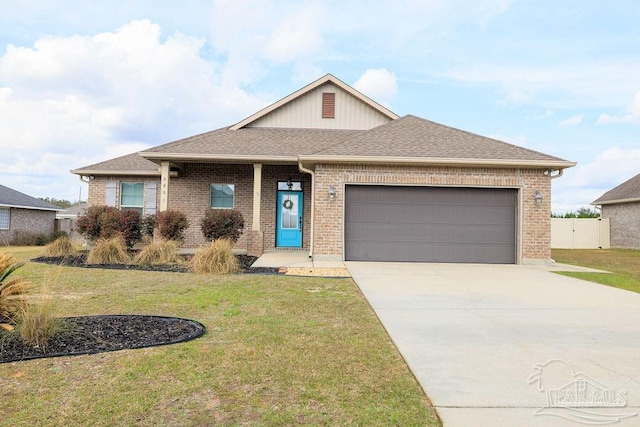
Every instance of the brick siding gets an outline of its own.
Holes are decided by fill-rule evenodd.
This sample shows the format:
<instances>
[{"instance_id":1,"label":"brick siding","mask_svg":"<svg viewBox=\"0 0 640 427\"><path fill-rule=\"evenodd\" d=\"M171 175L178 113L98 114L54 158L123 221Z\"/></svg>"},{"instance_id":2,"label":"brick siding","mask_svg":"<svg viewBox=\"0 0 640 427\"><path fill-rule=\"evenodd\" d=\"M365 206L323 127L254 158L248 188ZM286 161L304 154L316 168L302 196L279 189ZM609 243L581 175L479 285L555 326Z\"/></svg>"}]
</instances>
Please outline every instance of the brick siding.
<instances>
[{"instance_id":1,"label":"brick siding","mask_svg":"<svg viewBox=\"0 0 640 427\"><path fill-rule=\"evenodd\" d=\"M606 205L602 205L602 218L610 218L610 243L612 248L623 248L640 249L640 202L635 203L626 203Z\"/></svg>"},{"instance_id":2,"label":"brick siding","mask_svg":"<svg viewBox=\"0 0 640 427\"><path fill-rule=\"evenodd\" d=\"M248 236L251 229L253 214L253 164L185 164L178 177L171 177L169 181L168 198L169 209L183 211L186 215L191 226L186 230L184 246L192 249L206 243L200 229L200 221L206 210L210 208L210 185L215 183L220 184L235 184L234 207L242 213L245 221L245 231L234 247L241 250L248 250L249 242ZM257 235L252 236L252 247L270 250L276 247L275 229L276 213L277 181L303 181L304 212L303 223L303 248L309 248L311 202L310 197L311 186L310 175L301 173L296 166L276 165L264 164L262 172L261 207L261 231L260 236L264 236L264 243L257 242ZM94 178L89 184L89 205L104 205L106 198L106 185L108 181L127 182L159 181L159 177L108 176ZM160 196L158 191L156 204L159 210ZM119 185L117 185L117 199L119 203Z\"/></svg>"},{"instance_id":3,"label":"brick siding","mask_svg":"<svg viewBox=\"0 0 640 427\"><path fill-rule=\"evenodd\" d=\"M40 210L15 208L10 208L10 219L9 230L0 230L0 242L11 242L16 231L26 231L36 233L42 233L48 236L54 232L55 226L55 220L56 212Z\"/></svg>"},{"instance_id":4,"label":"brick siding","mask_svg":"<svg viewBox=\"0 0 640 427\"><path fill-rule=\"evenodd\" d=\"M520 257L524 262L548 261L550 257L550 203L551 185L550 178L537 169L510 169L446 167L341 164L337 165L321 164L316 166L315 232L314 255L343 256L343 234L344 184L357 184L361 183L512 188L520 190L518 237ZM253 164L186 164L177 177L171 177L169 185L169 208L179 210L186 214L191 225L185 234L185 247L196 247L206 242L200 230L199 223L206 209L210 209L210 183L226 183L235 185L235 207L240 210L245 220L246 230L235 247L246 251L249 247L268 250L276 248L275 233L277 181L303 181L304 205L303 232L303 248L309 249L311 200L311 186L310 175L302 173L294 166L264 164L262 172L261 213L261 233L250 233L253 213ZM105 188L108 181L130 182L159 181L159 177L97 177L89 184L89 204L105 204ZM535 190L539 190L543 197L541 205L537 207L533 195ZM336 200L329 200L328 191L331 185L337 190ZM157 202L159 208L160 196L158 192Z\"/></svg>"},{"instance_id":5,"label":"brick siding","mask_svg":"<svg viewBox=\"0 0 640 427\"><path fill-rule=\"evenodd\" d=\"M344 184L390 184L481 187L514 188L520 190L521 228L519 235L521 240L521 259L525 262L550 261L550 178L540 170L447 167L376 165L322 164L316 166L316 180L315 185L316 195L314 256L343 256L343 232ZM533 195L536 189L544 196L540 206L536 205ZM337 192L335 200L330 200L328 194L329 186L333 186Z\"/></svg>"}]
</instances>

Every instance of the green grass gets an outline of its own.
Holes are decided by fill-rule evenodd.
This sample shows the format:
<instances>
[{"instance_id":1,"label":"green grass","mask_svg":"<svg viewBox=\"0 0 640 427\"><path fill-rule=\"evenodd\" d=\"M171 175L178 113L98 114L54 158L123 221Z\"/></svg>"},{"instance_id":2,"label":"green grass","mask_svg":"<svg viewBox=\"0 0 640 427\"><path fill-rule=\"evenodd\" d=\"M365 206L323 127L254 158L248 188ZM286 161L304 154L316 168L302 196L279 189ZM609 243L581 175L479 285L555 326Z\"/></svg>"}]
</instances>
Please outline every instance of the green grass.
<instances>
[{"instance_id":1,"label":"green grass","mask_svg":"<svg viewBox=\"0 0 640 427\"><path fill-rule=\"evenodd\" d=\"M603 273L562 272L561 274L635 292L640 292L640 250L622 249L569 250L563 249L554 249L552 252L552 257L556 262L582 266L603 270L611 274Z\"/></svg>"},{"instance_id":2,"label":"green grass","mask_svg":"<svg viewBox=\"0 0 640 427\"><path fill-rule=\"evenodd\" d=\"M120 314L153 314L185 317L201 321L207 327L207 335L193 341L174 345L85 356L67 357L0 364L0 375L3 382L0 415L3 424L15 426L47 425L136 426L166 425L181 426L219 425L340 425L381 426L441 425L433 409L386 333L351 279L337 279L250 275L208 276L191 274L70 268L27 263L20 272L35 284L46 283L47 294L54 297L63 315ZM39 255L38 249L2 248L24 259Z\"/></svg>"}]
</instances>

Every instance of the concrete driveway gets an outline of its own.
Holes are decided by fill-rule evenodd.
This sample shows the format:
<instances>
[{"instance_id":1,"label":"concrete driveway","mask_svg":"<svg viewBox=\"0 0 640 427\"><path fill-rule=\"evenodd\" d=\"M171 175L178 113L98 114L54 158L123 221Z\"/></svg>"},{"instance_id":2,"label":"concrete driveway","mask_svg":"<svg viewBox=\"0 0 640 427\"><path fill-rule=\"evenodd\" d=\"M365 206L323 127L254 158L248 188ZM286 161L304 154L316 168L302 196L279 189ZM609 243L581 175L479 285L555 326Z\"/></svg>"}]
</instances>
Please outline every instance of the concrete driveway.
<instances>
[{"instance_id":1,"label":"concrete driveway","mask_svg":"<svg viewBox=\"0 0 640 427\"><path fill-rule=\"evenodd\" d=\"M537 267L509 265L482 265L346 262L347 267L437 410L445 426L555 426L604 425L616 422L623 426L640 425L640 294L620 290L558 275Z\"/></svg>"}]
</instances>

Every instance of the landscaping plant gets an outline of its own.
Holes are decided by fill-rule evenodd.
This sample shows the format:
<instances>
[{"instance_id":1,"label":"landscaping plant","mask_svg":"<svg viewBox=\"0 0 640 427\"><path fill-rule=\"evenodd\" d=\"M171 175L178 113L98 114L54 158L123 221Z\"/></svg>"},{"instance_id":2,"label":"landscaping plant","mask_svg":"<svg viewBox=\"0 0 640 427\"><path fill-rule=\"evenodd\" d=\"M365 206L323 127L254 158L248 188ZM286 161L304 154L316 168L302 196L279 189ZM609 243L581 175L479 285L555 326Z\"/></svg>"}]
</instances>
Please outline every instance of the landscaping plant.
<instances>
[{"instance_id":1,"label":"landscaping plant","mask_svg":"<svg viewBox=\"0 0 640 427\"><path fill-rule=\"evenodd\" d=\"M183 232L189 227L189 223L184 213L176 210L168 210L157 213L157 226L160 236L167 240L171 240L182 241L184 238Z\"/></svg>"},{"instance_id":2,"label":"landscaping plant","mask_svg":"<svg viewBox=\"0 0 640 427\"><path fill-rule=\"evenodd\" d=\"M45 247L44 256L49 257L63 257L71 255L74 255L77 251L69 237L65 235L60 237Z\"/></svg>"},{"instance_id":3,"label":"landscaping plant","mask_svg":"<svg viewBox=\"0 0 640 427\"><path fill-rule=\"evenodd\" d=\"M10 278L11 274L23 265L23 263L18 263L14 256L10 254L5 253L0 255L0 327L7 329L13 329L10 323L15 323L23 310L27 307L26 295L32 284L23 277Z\"/></svg>"},{"instance_id":4,"label":"landscaping plant","mask_svg":"<svg viewBox=\"0 0 640 427\"><path fill-rule=\"evenodd\" d=\"M79 232L92 241L100 239L109 239L118 234L122 236L127 247L131 247L140 240L142 235L141 228L140 214L134 210L127 210L121 211L114 207L99 205L88 207L85 215L78 217L77 224Z\"/></svg>"},{"instance_id":5,"label":"landscaping plant","mask_svg":"<svg viewBox=\"0 0 640 427\"><path fill-rule=\"evenodd\" d=\"M199 249L190 261L190 266L193 271L198 274L229 274L237 272L241 269L238 261L232 250L233 248L233 242L228 239L217 239L207 246Z\"/></svg>"},{"instance_id":6,"label":"landscaping plant","mask_svg":"<svg viewBox=\"0 0 640 427\"><path fill-rule=\"evenodd\" d=\"M200 223L202 232L206 239L210 241L221 239L227 239L234 243L238 240L244 228L244 219L240 211L233 209L210 209L206 211Z\"/></svg>"},{"instance_id":7,"label":"landscaping plant","mask_svg":"<svg viewBox=\"0 0 640 427\"><path fill-rule=\"evenodd\" d=\"M46 350L47 343L51 337L65 329L64 321L56 316L55 304L49 299L39 303L28 305L21 313L18 319L17 328L22 339L29 345Z\"/></svg>"},{"instance_id":8,"label":"landscaping plant","mask_svg":"<svg viewBox=\"0 0 640 427\"><path fill-rule=\"evenodd\" d=\"M151 242L144 247L142 249L134 259L134 263L142 265L165 264L172 264L179 263L181 259L178 253L178 242L171 240L156 240Z\"/></svg>"},{"instance_id":9,"label":"landscaping plant","mask_svg":"<svg viewBox=\"0 0 640 427\"><path fill-rule=\"evenodd\" d=\"M86 262L88 264L127 264L132 259L128 253L123 237L118 235L109 239L102 239L98 240L94 248L91 249L88 255Z\"/></svg>"}]
</instances>

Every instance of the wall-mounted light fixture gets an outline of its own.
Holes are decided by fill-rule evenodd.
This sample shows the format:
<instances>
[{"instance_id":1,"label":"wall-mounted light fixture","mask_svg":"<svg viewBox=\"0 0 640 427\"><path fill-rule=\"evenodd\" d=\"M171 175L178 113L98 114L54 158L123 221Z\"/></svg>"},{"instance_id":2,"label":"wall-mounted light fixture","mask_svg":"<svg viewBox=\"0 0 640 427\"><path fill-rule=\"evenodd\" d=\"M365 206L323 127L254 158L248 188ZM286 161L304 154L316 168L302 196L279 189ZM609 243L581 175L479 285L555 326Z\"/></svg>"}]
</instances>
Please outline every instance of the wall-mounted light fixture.
<instances>
[{"instance_id":1,"label":"wall-mounted light fixture","mask_svg":"<svg viewBox=\"0 0 640 427\"><path fill-rule=\"evenodd\" d=\"M543 199L543 195L537 190L535 190L533 195L536 205L539 206L541 205Z\"/></svg>"},{"instance_id":2,"label":"wall-mounted light fixture","mask_svg":"<svg viewBox=\"0 0 640 427\"><path fill-rule=\"evenodd\" d=\"M330 185L328 191L329 199L331 200L335 200L336 196L336 191L334 186L332 185Z\"/></svg>"}]
</instances>

